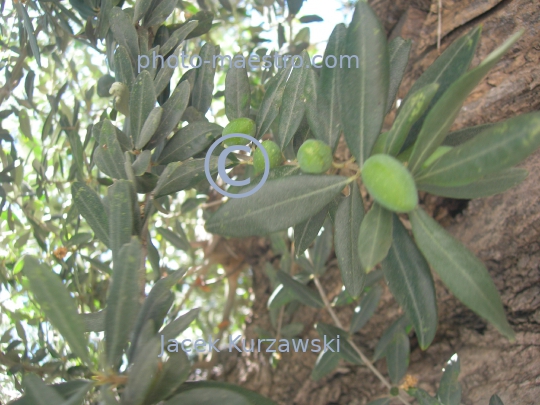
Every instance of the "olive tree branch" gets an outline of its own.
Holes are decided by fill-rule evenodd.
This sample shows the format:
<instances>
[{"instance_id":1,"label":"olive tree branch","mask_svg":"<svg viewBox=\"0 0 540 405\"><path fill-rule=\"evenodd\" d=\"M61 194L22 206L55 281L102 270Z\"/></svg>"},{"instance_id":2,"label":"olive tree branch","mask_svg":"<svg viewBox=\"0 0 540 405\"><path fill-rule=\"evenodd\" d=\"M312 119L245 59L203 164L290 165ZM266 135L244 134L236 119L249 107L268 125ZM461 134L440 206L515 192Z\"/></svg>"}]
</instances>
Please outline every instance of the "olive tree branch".
<instances>
[{"instance_id":1,"label":"olive tree branch","mask_svg":"<svg viewBox=\"0 0 540 405\"><path fill-rule=\"evenodd\" d=\"M388 380L384 377L367 357L353 341L351 338L346 339L351 345L360 357L363 362L377 377L389 390L393 387ZM327 297L322 285L317 275L314 276L314 281L317 288L325 306L325 307L332 318L336 326L344 330L344 328L341 322L337 316L330 303ZM399 394L397 397L404 405L409 405L409 402Z\"/></svg>"}]
</instances>

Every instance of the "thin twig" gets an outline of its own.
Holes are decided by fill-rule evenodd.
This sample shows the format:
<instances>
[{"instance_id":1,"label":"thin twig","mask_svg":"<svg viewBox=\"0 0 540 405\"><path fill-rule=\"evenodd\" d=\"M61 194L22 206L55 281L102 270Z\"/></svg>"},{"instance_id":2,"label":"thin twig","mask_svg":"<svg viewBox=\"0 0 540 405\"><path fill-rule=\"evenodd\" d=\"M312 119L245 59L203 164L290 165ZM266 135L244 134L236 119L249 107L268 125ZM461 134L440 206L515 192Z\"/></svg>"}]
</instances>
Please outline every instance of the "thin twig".
<instances>
[{"instance_id":1,"label":"thin twig","mask_svg":"<svg viewBox=\"0 0 540 405\"><path fill-rule=\"evenodd\" d=\"M351 345L360 357L364 363L377 377L389 390L392 386L388 380L384 377L367 357L360 349L352 340L351 338L346 339ZM344 329L343 326L332 307L320 282L319 278L315 274L314 278L315 284L317 288L325 306L328 312L334 321L334 322L339 328ZM404 405L409 405L409 402L399 394L397 397Z\"/></svg>"}]
</instances>

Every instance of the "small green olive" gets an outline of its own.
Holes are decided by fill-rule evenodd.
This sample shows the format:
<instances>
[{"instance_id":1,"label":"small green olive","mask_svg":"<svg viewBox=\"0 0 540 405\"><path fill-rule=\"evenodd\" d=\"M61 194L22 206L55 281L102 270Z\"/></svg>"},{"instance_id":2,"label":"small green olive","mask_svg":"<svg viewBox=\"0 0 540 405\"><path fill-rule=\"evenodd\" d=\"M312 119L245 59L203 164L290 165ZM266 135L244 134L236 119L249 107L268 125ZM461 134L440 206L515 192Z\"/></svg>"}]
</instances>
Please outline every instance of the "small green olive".
<instances>
[{"instance_id":1,"label":"small green olive","mask_svg":"<svg viewBox=\"0 0 540 405\"><path fill-rule=\"evenodd\" d=\"M431 156L429 156L427 160L423 163L422 168L426 168L430 166L432 164L439 158L453 149L451 146L439 146Z\"/></svg>"},{"instance_id":2,"label":"small green olive","mask_svg":"<svg viewBox=\"0 0 540 405\"><path fill-rule=\"evenodd\" d=\"M323 173L330 169L333 160L332 149L325 143L321 141L312 139L308 139L303 143L299 149L297 157L301 169L304 173L317 174Z\"/></svg>"},{"instance_id":3,"label":"small green olive","mask_svg":"<svg viewBox=\"0 0 540 405\"><path fill-rule=\"evenodd\" d=\"M222 134L223 136L236 133L245 134L254 137L256 133L256 123L252 120L248 118L239 118L230 122L223 130ZM249 143L250 140L239 137L234 137L226 140L224 143L227 146L241 145L245 145Z\"/></svg>"},{"instance_id":4,"label":"small green olive","mask_svg":"<svg viewBox=\"0 0 540 405\"><path fill-rule=\"evenodd\" d=\"M362 179L366 188L372 197L380 204L384 207L392 211L402 213L411 211L418 205L418 195L415 183L413 177L403 164L396 159L389 155L381 154L377 154L366 160L362 169Z\"/></svg>"},{"instance_id":5,"label":"small green olive","mask_svg":"<svg viewBox=\"0 0 540 405\"><path fill-rule=\"evenodd\" d=\"M283 156L279 147L276 143L270 140L262 141L262 146L264 147L268 154L270 165L270 170L281 165L283 161ZM265 166L265 162L264 157L262 152L258 147L253 154L253 162L254 170L256 175L264 172Z\"/></svg>"}]
</instances>

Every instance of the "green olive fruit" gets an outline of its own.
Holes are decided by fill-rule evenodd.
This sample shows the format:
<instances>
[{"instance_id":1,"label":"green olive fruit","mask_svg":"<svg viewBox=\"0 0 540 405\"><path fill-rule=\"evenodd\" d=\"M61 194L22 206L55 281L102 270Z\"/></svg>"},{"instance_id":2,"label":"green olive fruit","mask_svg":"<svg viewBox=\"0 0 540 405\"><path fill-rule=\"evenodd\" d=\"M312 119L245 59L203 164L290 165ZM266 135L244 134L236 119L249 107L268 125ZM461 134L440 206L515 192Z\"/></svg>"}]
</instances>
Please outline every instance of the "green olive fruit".
<instances>
[{"instance_id":1,"label":"green olive fruit","mask_svg":"<svg viewBox=\"0 0 540 405\"><path fill-rule=\"evenodd\" d=\"M331 168L333 160L332 149L325 143L321 141L312 139L308 139L299 148L297 156L300 167L304 173L317 174L324 173Z\"/></svg>"},{"instance_id":2,"label":"green olive fruit","mask_svg":"<svg viewBox=\"0 0 540 405\"><path fill-rule=\"evenodd\" d=\"M400 213L409 212L413 210L418 204L418 195L415 183L413 177L403 164L390 155L378 154L367 159L362 169L362 179L370 195L382 206L392 211Z\"/></svg>"},{"instance_id":3,"label":"green olive fruit","mask_svg":"<svg viewBox=\"0 0 540 405\"><path fill-rule=\"evenodd\" d=\"M283 156L281 151L278 145L274 142L270 140L262 141L262 145L266 151L269 157L270 169L274 168L281 165L283 161ZM264 172L265 166L265 160L262 152L258 147L253 154L253 162L254 170L256 175Z\"/></svg>"},{"instance_id":4,"label":"green olive fruit","mask_svg":"<svg viewBox=\"0 0 540 405\"><path fill-rule=\"evenodd\" d=\"M453 149L451 146L439 146L431 156L429 156L427 160L423 163L422 168L426 168L430 166L432 164L439 158Z\"/></svg>"},{"instance_id":5,"label":"green olive fruit","mask_svg":"<svg viewBox=\"0 0 540 405\"><path fill-rule=\"evenodd\" d=\"M223 130L222 134L223 136L236 133L245 134L254 137L256 133L256 123L252 120L248 118L239 118L230 122ZM244 145L248 144L250 141L247 139L239 137L234 137L224 141L225 146Z\"/></svg>"}]
</instances>

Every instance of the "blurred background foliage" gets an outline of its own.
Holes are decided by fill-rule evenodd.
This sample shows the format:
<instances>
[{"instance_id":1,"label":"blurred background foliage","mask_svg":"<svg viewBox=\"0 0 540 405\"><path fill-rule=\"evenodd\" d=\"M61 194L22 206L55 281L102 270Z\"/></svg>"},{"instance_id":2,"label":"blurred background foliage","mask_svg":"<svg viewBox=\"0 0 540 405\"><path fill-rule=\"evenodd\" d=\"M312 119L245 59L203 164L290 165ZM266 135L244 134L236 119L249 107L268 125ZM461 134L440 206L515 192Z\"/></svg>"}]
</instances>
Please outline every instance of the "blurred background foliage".
<instances>
[{"instance_id":1,"label":"blurred background foliage","mask_svg":"<svg viewBox=\"0 0 540 405\"><path fill-rule=\"evenodd\" d=\"M0 370L0 403L20 396L22 371L35 372L50 383L88 376L88 371L75 359L69 357L65 342L44 318L27 292L28 281L14 265L23 254L31 254L50 264L76 299L80 313L98 312L103 309L109 284L112 257L103 244L94 239L90 229L74 207L69 188L76 177L77 154L81 154L89 176L87 182L99 182L104 194L111 181L90 164L93 151L92 126L105 113L114 121L116 113L109 91L113 72L106 59L107 51L106 41L101 41L96 22L101 0L6 1L0 2ZM212 0L180 1L166 23L170 27L206 12L206 31L211 26L213 30L186 42L186 54L197 54L203 42L210 41L220 44L222 54L257 52L299 53L306 48L311 54L321 53L334 24L345 21L351 10L351 2L328 1L289 1L288 9L284 0ZM209 199L204 188L181 192L164 203L160 214L150 232L161 259L158 267L149 262L146 289L170 270L201 265L204 260L203 248L209 237L203 229L203 204ZM218 332L226 296L222 266L218 263L211 266L204 280L189 275L185 283L176 286L174 306L170 318L192 307L204 308L188 333L200 336ZM250 277L246 274L240 276L230 331L240 331L249 312L250 298ZM214 99L207 118L223 125L226 121L223 102L225 69L219 68L215 78ZM253 105L263 97L261 82L269 72L251 75ZM90 334L94 346L90 353L95 356L102 332ZM177 82L184 72L180 67L174 71L172 82ZM69 141L72 136L80 137L79 150ZM314 15L324 5L326 15ZM113 0L111 4L121 6L124 0Z\"/></svg>"}]
</instances>

